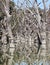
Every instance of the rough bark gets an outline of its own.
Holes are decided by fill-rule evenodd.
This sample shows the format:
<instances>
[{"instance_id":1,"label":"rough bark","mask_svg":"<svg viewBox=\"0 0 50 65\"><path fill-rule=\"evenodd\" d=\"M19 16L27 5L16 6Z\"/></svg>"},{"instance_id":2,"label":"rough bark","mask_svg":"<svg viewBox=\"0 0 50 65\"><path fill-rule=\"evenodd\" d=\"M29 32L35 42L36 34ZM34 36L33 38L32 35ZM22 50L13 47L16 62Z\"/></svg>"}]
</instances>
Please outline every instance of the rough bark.
<instances>
[{"instance_id":1,"label":"rough bark","mask_svg":"<svg viewBox=\"0 0 50 65\"><path fill-rule=\"evenodd\" d=\"M40 36L40 38L42 38L43 40L40 41L42 42L42 46L41 47L42 47L42 50L40 54L41 54L41 57L43 57L44 60L44 57L46 57L46 21L45 20L43 21L43 29L42 29L43 31L41 31L41 17L39 12L38 5L37 5L37 2L35 1L35 4L36 4L36 12L37 12L38 27L39 27L39 31L38 32L39 32L39 36ZM44 17L46 19L46 16L44 15ZM44 5L44 8L45 8L45 5ZM40 32L39 31L40 31Z\"/></svg>"},{"instance_id":2,"label":"rough bark","mask_svg":"<svg viewBox=\"0 0 50 65\"><path fill-rule=\"evenodd\" d=\"M3 36L2 40L4 44L3 47L4 49L3 50L5 54L4 54L6 57L6 50L7 52L6 43L7 43L6 40L7 42L6 37L7 33L10 38L10 41L12 42L9 43L10 47L9 51L11 55L10 59L8 61L8 65L12 65L13 58L14 48L14 44L12 32L11 28L11 24L9 24L11 16L9 13L9 4L10 0L5 0L6 3L2 2L3 6L4 6L4 10L6 14L7 15L3 18L6 20L3 20L3 24L4 22L3 26L6 22L5 28L7 29L3 29Z\"/></svg>"}]
</instances>

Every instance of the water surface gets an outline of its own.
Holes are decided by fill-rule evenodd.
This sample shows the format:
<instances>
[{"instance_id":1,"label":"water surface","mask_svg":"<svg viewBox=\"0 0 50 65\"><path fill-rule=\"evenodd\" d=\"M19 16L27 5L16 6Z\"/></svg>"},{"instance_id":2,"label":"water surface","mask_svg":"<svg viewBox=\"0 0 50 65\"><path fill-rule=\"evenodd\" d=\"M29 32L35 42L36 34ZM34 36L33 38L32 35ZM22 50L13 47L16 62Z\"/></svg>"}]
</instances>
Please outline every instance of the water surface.
<instances>
[{"instance_id":1,"label":"water surface","mask_svg":"<svg viewBox=\"0 0 50 65\"><path fill-rule=\"evenodd\" d=\"M36 61L31 65L43 65L43 61L36 62ZM27 65L29 64L23 61L19 64L22 65ZM49 65L48 61L47 63L46 61L45 65ZM15 63L15 65L20 65L17 63Z\"/></svg>"}]
</instances>

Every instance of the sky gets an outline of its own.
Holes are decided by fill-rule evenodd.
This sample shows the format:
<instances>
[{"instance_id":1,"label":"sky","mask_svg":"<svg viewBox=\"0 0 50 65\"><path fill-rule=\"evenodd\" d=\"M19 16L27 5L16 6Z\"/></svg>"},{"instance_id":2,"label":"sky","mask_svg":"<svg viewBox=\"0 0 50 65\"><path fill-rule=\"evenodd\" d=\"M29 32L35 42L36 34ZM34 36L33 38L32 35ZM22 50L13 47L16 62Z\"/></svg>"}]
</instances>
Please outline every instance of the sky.
<instances>
[{"instance_id":1,"label":"sky","mask_svg":"<svg viewBox=\"0 0 50 65\"><path fill-rule=\"evenodd\" d=\"M20 3L24 3L23 4L22 6L25 7L26 5L26 4L25 0L14 0L15 4L18 4L20 6L21 4ZM42 0L37 0L39 4L40 2L42 3L38 6L43 9L43 7ZM26 2L29 3L28 6L32 7L33 3L34 0L28 0L32 3ZM50 0L48 0L48 1L46 4L47 9L50 3ZM19 2L19 3L18 3L18 2Z\"/></svg>"}]
</instances>

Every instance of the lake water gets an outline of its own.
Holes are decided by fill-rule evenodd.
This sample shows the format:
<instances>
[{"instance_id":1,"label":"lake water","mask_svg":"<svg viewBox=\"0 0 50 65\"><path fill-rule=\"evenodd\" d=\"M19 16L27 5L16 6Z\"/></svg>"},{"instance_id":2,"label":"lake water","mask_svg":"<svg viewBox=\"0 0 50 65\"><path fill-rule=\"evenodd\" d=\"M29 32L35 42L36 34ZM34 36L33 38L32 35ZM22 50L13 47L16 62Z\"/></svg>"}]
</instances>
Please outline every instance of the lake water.
<instances>
[{"instance_id":1,"label":"lake water","mask_svg":"<svg viewBox=\"0 0 50 65\"><path fill-rule=\"evenodd\" d=\"M40 63L36 62L35 62L31 65L43 65L43 61L38 62ZM20 64L21 65L28 65L28 63L22 61ZM45 64L46 65L50 65L47 61ZM17 63L15 63L15 65L20 65Z\"/></svg>"}]
</instances>

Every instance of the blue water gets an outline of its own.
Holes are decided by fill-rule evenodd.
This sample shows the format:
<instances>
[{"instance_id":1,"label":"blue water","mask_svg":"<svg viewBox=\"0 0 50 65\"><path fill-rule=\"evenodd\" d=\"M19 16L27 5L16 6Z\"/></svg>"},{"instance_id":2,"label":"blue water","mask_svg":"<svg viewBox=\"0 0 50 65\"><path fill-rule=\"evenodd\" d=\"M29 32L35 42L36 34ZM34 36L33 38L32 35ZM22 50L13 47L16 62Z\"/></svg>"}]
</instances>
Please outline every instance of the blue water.
<instances>
[{"instance_id":1,"label":"blue water","mask_svg":"<svg viewBox=\"0 0 50 65\"><path fill-rule=\"evenodd\" d=\"M20 65L29 65L25 62L21 62Z\"/></svg>"},{"instance_id":2,"label":"blue water","mask_svg":"<svg viewBox=\"0 0 50 65\"><path fill-rule=\"evenodd\" d=\"M18 63L15 63L15 65L18 65Z\"/></svg>"},{"instance_id":3,"label":"blue water","mask_svg":"<svg viewBox=\"0 0 50 65\"><path fill-rule=\"evenodd\" d=\"M29 65L25 62L21 62L20 65ZM15 65L18 65L18 63L15 63Z\"/></svg>"},{"instance_id":4,"label":"blue water","mask_svg":"<svg viewBox=\"0 0 50 65\"><path fill-rule=\"evenodd\" d=\"M43 65L43 61L38 62L40 63L36 62L35 62L31 65L39 65L37 64L42 65ZM19 64L22 65L27 65L29 64L23 61ZM49 63L47 61L45 65L49 65ZM15 65L19 65L17 62Z\"/></svg>"}]
</instances>

